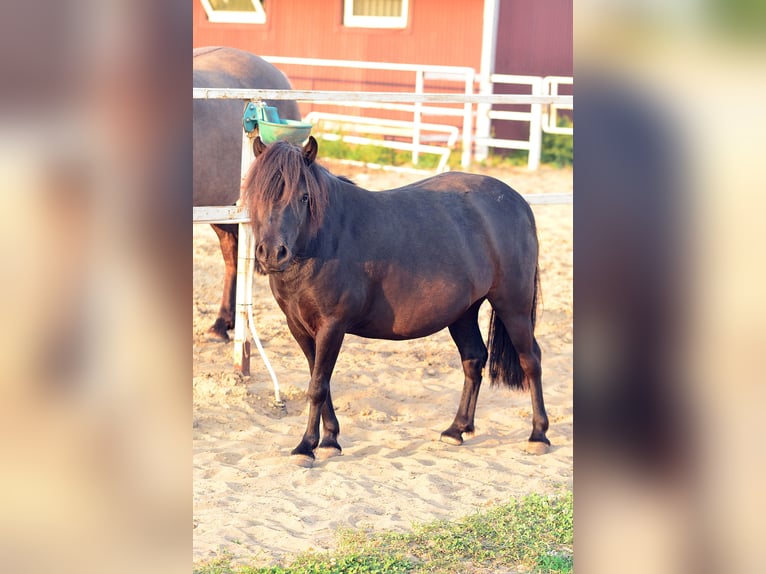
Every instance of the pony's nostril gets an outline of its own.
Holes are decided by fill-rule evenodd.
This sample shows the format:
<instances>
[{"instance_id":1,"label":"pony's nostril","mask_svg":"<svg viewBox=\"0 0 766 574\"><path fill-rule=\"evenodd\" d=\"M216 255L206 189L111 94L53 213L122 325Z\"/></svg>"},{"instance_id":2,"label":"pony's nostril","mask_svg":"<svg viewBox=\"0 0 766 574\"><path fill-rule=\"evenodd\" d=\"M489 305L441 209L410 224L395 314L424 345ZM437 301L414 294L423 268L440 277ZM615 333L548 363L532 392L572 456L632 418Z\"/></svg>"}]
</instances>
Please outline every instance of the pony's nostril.
<instances>
[{"instance_id":1,"label":"pony's nostril","mask_svg":"<svg viewBox=\"0 0 766 574\"><path fill-rule=\"evenodd\" d=\"M288 252L286 246L282 245L278 248L277 255L277 261L281 261L287 258L288 254Z\"/></svg>"},{"instance_id":2,"label":"pony's nostril","mask_svg":"<svg viewBox=\"0 0 766 574\"><path fill-rule=\"evenodd\" d=\"M259 259L263 259L265 255L265 249L264 245L261 243L256 246L256 255Z\"/></svg>"}]
</instances>

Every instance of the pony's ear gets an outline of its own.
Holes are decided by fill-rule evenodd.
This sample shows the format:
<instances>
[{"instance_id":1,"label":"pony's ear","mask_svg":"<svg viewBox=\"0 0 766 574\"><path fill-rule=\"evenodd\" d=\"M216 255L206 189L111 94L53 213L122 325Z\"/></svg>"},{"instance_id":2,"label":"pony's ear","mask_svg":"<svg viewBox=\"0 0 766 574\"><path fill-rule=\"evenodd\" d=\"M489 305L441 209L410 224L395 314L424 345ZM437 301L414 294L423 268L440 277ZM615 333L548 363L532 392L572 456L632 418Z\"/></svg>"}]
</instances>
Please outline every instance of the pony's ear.
<instances>
[{"instance_id":1,"label":"pony's ear","mask_svg":"<svg viewBox=\"0 0 766 574\"><path fill-rule=\"evenodd\" d=\"M266 149L267 146L265 145L258 135L253 140L253 151L256 158L262 154Z\"/></svg>"},{"instance_id":2,"label":"pony's ear","mask_svg":"<svg viewBox=\"0 0 766 574\"><path fill-rule=\"evenodd\" d=\"M316 158L318 149L318 145L316 140L313 136L309 136L309 138L307 142L303 148L303 154L306 165L310 165Z\"/></svg>"}]
</instances>

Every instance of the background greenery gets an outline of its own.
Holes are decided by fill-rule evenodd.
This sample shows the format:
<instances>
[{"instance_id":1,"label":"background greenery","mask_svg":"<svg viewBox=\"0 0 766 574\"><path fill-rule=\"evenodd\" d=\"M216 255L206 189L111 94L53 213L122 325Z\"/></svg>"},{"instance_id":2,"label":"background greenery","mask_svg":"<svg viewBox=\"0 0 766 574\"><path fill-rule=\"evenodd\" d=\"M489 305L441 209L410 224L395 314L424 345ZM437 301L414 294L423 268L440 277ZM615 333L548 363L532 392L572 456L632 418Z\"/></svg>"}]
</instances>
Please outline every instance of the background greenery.
<instances>
[{"instance_id":1,"label":"background greenery","mask_svg":"<svg viewBox=\"0 0 766 574\"><path fill-rule=\"evenodd\" d=\"M329 140L321 139L320 146L322 156L340 159L346 159L392 166L414 167L411 161L411 152L390 149L382 146L349 144L339 140ZM573 161L573 136L543 133L541 151L541 163L559 167L571 166ZM494 166L510 165L517 166L527 165L528 152L524 150L494 150L481 165ZM435 169L439 159L435 154L421 153L419 163L416 167L424 169ZM450 155L449 166L451 170L461 170L460 161L462 150L458 145ZM558 126L571 127L573 122L564 116L559 116Z\"/></svg>"}]
</instances>

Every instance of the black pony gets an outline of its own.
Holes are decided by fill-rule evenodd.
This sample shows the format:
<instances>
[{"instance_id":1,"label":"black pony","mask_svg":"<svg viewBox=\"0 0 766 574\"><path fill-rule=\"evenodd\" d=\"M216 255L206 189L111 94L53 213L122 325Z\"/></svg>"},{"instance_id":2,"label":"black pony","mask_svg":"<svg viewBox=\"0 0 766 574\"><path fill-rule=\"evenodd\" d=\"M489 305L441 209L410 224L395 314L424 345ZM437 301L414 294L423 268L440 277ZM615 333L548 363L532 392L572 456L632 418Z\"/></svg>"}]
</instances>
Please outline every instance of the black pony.
<instances>
[{"instance_id":1,"label":"black pony","mask_svg":"<svg viewBox=\"0 0 766 574\"><path fill-rule=\"evenodd\" d=\"M533 410L530 451L546 453L550 444L546 436L548 425L541 385L541 352L534 335L538 271L538 246L535 223L530 207L520 195L498 179L472 174L450 172L386 192L370 192L334 175L316 163L317 143L312 136L303 148L280 141L267 147L257 137L254 142L255 160L243 184L243 198L252 216L258 268L269 276L271 290L286 317L288 327L307 358L311 375L308 392L310 406L307 428L299 445L291 452L296 463L310 467L316 455L325 457L340 453L339 428L330 393L330 378L346 332L369 338L401 340L427 336L447 327L460 352L466 380L455 420L441 435L441 440L457 446L474 431L474 415L484 367L489 359L490 382L530 390ZM486 300L493 306L487 351L477 321L480 305ZM320 414L324 425L320 442Z\"/></svg>"}]
</instances>

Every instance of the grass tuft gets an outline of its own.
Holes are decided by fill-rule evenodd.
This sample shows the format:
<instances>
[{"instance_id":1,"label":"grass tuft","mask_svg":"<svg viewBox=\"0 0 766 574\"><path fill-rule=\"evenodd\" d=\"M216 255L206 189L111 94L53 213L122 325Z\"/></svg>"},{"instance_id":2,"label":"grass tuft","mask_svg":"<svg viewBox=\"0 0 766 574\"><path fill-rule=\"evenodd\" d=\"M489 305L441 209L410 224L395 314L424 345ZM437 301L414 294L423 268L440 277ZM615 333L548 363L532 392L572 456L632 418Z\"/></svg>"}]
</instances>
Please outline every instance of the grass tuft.
<instances>
[{"instance_id":1,"label":"grass tuft","mask_svg":"<svg viewBox=\"0 0 766 574\"><path fill-rule=\"evenodd\" d=\"M418 525L409 533L344 530L339 533L338 549L331 553L303 553L290 564L261 568L233 565L231 556L225 554L194 569L195 574L350 574L453 573L512 571L567 574L573 572L573 496L570 491L560 495L548 497L535 494L477 513L456 521L439 521Z\"/></svg>"}]
</instances>

